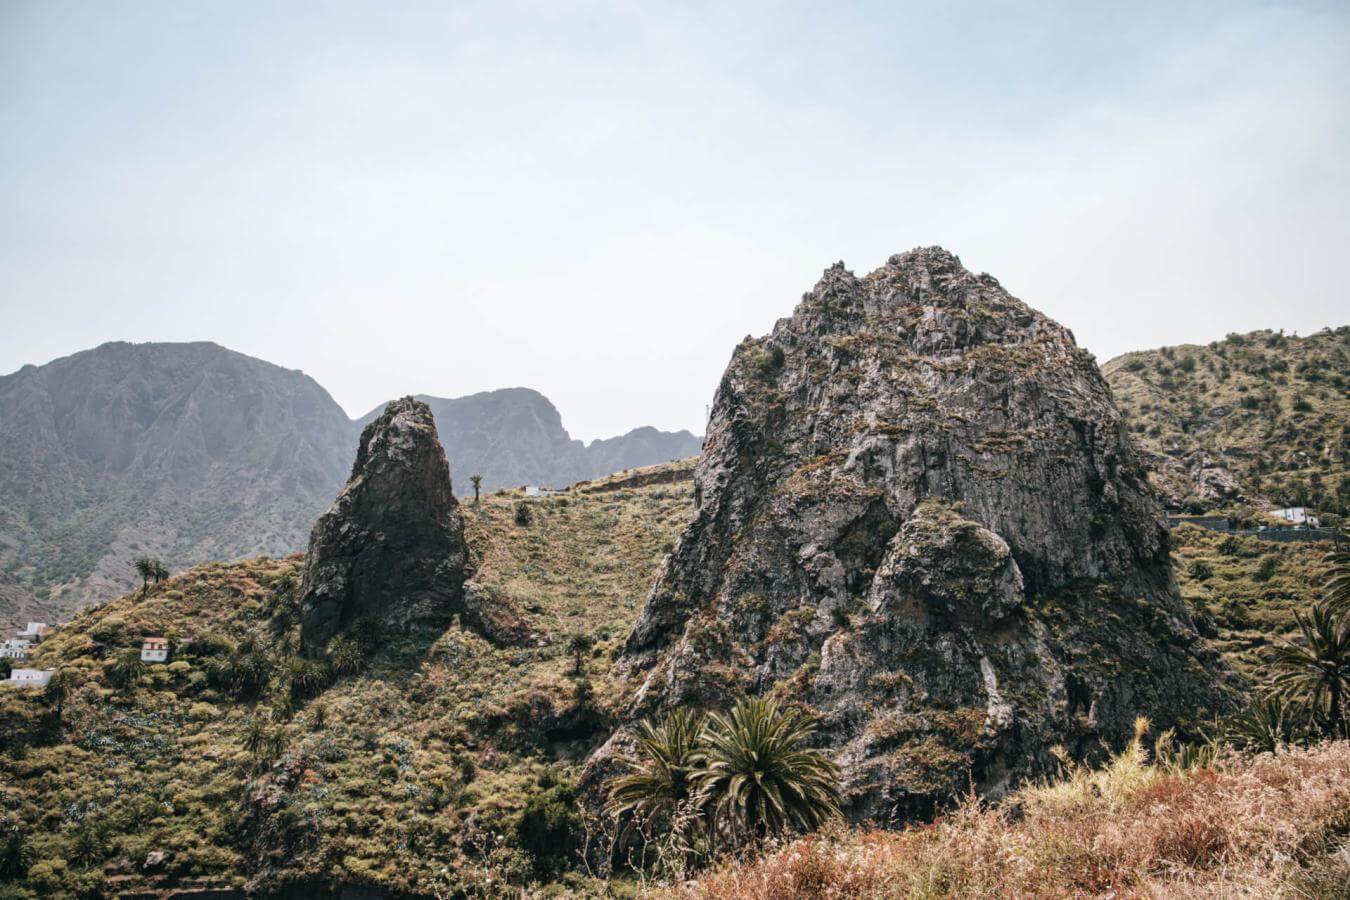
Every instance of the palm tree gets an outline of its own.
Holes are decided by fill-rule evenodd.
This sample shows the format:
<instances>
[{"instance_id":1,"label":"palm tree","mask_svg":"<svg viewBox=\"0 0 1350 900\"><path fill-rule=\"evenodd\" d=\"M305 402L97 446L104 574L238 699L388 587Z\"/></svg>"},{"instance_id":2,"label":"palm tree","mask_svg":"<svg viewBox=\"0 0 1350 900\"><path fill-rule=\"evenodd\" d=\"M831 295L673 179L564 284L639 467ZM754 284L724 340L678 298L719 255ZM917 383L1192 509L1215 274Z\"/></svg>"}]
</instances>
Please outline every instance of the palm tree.
<instances>
[{"instance_id":1,"label":"palm tree","mask_svg":"<svg viewBox=\"0 0 1350 900\"><path fill-rule=\"evenodd\" d=\"M478 474L470 475L470 480L474 490L474 504L475 506L479 505L479 498L482 476Z\"/></svg>"},{"instance_id":2,"label":"palm tree","mask_svg":"<svg viewBox=\"0 0 1350 900\"><path fill-rule=\"evenodd\" d=\"M1339 615L1350 614L1350 545L1347 545L1346 537L1343 532L1338 538L1335 548L1324 555L1323 561L1331 567L1324 586L1325 592L1324 601L1333 612Z\"/></svg>"},{"instance_id":3,"label":"palm tree","mask_svg":"<svg viewBox=\"0 0 1350 900\"><path fill-rule=\"evenodd\" d=\"M594 638L590 635L583 632L577 632L570 637L568 643L568 651L574 657L574 674L580 676L583 671L584 656L594 647Z\"/></svg>"},{"instance_id":4,"label":"palm tree","mask_svg":"<svg viewBox=\"0 0 1350 900\"><path fill-rule=\"evenodd\" d=\"M55 671L44 690L44 700L54 708L57 723L61 722L65 703L76 686L75 674L69 668L63 668Z\"/></svg>"},{"instance_id":5,"label":"palm tree","mask_svg":"<svg viewBox=\"0 0 1350 900\"><path fill-rule=\"evenodd\" d=\"M140 651L133 648L125 651L116 659L109 671L109 681L115 686L128 691L134 688L145 670L145 664L141 658Z\"/></svg>"},{"instance_id":6,"label":"palm tree","mask_svg":"<svg viewBox=\"0 0 1350 900\"><path fill-rule=\"evenodd\" d=\"M1300 640L1278 647L1272 662L1279 673L1274 680L1277 687L1285 696L1305 701L1315 717L1323 717L1328 731L1334 735L1341 735L1344 722L1343 699L1350 687L1350 622L1345 617L1334 615L1327 604L1318 604L1308 617L1296 613L1296 620L1300 633Z\"/></svg>"},{"instance_id":7,"label":"palm tree","mask_svg":"<svg viewBox=\"0 0 1350 900\"><path fill-rule=\"evenodd\" d=\"M695 752L697 789L712 805L715 819L734 836L760 838L794 827L810 829L839 814L838 766L820 751L803 747L804 742L815 732L815 719L798 711L781 709L776 700L759 698L740 701L727 716L711 715L699 750Z\"/></svg>"},{"instance_id":8,"label":"palm tree","mask_svg":"<svg viewBox=\"0 0 1350 900\"><path fill-rule=\"evenodd\" d=\"M151 579L155 577L157 562L148 557L140 557L134 561L134 566L138 574L143 580L143 593L148 590L148 586Z\"/></svg>"},{"instance_id":9,"label":"palm tree","mask_svg":"<svg viewBox=\"0 0 1350 900\"><path fill-rule=\"evenodd\" d=\"M616 779L610 791L608 809L615 817L630 815L636 820L649 821L660 815L672 815L693 798L695 755L707 720L706 715L687 708L676 708L658 726L645 719L638 727L635 739L642 758L631 763L632 771Z\"/></svg>"},{"instance_id":10,"label":"palm tree","mask_svg":"<svg viewBox=\"0 0 1350 900\"><path fill-rule=\"evenodd\" d=\"M157 584L165 580L170 576L170 572L163 564L156 560L153 563L153 580Z\"/></svg>"}]
</instances>

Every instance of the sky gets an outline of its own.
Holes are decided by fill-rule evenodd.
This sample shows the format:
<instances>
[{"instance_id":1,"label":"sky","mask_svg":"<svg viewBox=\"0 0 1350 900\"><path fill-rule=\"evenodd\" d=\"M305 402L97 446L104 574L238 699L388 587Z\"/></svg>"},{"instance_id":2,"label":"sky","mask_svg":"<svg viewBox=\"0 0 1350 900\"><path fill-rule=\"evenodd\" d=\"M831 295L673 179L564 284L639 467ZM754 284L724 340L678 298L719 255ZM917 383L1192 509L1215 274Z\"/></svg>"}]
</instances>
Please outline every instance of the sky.
<instances>
[{"instance_id":1,"label":"sky","mask_svg":"<svg viewBox=\"0 0 1350 900\"><path fill-rule=\"evenodd\" d=\"M1065 326L1097 357L1267 327L1302 333L1350 321L1343 269L1350 253L1350 3L1064 3L244 2L0 0L0 373L112 341L209 340L314 376L353 417L406 392L453 396L502 387L534 386L555 401L572 436L590 440L645 425L702 432L706 407L736 342L769 331L837 259L862 275L909 247L941 244Z\"/></svg>"}]
</instances>

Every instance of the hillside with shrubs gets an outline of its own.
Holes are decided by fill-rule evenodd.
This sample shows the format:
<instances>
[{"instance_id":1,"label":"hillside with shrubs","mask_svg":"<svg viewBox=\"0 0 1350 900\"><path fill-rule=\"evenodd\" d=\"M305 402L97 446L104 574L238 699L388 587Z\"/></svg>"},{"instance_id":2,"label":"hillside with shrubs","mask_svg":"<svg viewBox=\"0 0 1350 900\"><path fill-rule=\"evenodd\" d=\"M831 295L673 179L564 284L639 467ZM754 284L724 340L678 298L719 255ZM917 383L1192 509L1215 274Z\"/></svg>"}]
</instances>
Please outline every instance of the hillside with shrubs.
<instances>
[{"instance_id":1,"label":"hillside with shrubs","mask_svg":"<svg viewBox=\"0 0 1350 900\"><path fill-rule=\"evenodd\" d=\"M588 845L614 841L613 827L576 800L582 760L611 723L620 682L610 673L649 580L690 513L691 482L677 480L634 488L576 490L527 502L516 492L488 495L463 510L480 581L522 610L533 645L499 649L468 629L453 628L426 649L374 634L357 635L324 667L296 655L294 594L300 556L203 566L86 612L43 644L34 663L58 670L56 692L0 690L0 896L36 897L192 888L317 891L352 883L426 896L495 896L550 884L561 896L674 890L696 896L909 896L895 885L934 897L1005 885L1035 896L1228 889L1335 883L1342 871L1350 763L1343 743L1254 760L1226 750L1217 764L1178 771L1174 746L1164 768L1148 766L1138 749L1098 774L1066 768L1069 787L1032 789L999 806L965 804L944 813L936 827L887 832L831 826L798 844L773 844L758 858L747 844L688 887L671 887L714 859L695 847L606 872L584 860ZM1184 528L1175 531L1174 561L1184 596L1201 625L1240 671L1261 682L1281 635L1295 637L1294 615L1318 597L1326 577L1325 544L1277 544ZM135 648L150 633L168 636L176 649L167 665L140 665ZM1108 801L1114 811L1109 846L1072 823L1097 823ZM1129 781L1110 802L1087 786ZM997 854L960 876L966 863L985 852Z\"/></svg>"},{"instance_id":2,"label":"hillside with shrubs","mask_svg":"<svg viewBox=\"0 0 1350 900\"><path fill-rule=\"evenodd\" d=\"M1206 345L1184 345L1124 354L1101 367L1159 492L1170 505L1200 512L1240 503L1266 500L1278 507L1306 506L1341 517L1350 512L1350 475L1345 464L1350 437L1350 325L1300 337L1267 330L1232 335Z\"/></svg>"}]
</instances>

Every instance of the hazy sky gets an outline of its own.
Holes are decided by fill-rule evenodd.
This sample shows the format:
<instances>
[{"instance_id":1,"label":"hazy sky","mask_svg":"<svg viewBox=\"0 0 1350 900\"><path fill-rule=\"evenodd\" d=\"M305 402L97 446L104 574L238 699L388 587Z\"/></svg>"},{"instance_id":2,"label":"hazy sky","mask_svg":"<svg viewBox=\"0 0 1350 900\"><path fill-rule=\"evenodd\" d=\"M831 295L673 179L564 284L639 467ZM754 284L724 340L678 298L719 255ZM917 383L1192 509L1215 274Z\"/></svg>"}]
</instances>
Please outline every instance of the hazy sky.
<instances>
[{"instance_id":1,"label":"hazy sky","mask_svg":"<svg viewBox=\"0 0 1350 900\"><path fill-rule=\"evenodd\" d=\"M1069 328L1098 356L1269 326L1304 332L1349 321L1344 269L1350 258L1350 5L1343 3L735 3L63 2L0 0L0 372L114 340L209 340L314 375L352 415L403 392L455 395L521 384L551 396L574 436L590 439L644 424L701 431L705 406L738 339L767 332L836 259L862 275L902 249L939 242Z\"/></svg>"}]
</instances>

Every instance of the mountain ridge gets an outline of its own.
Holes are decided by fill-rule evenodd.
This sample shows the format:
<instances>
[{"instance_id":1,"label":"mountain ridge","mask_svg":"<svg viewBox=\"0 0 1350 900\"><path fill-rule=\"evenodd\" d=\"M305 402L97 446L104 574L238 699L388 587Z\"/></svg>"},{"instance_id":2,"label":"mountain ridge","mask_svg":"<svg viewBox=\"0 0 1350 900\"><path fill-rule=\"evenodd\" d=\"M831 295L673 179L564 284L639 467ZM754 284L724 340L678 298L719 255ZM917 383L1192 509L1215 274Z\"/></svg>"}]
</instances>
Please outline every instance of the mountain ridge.
<instances>
[{"instance_id":1,"label":"mountain ridge","mask_svg":"<svg viewBox=\"0 0 1350 900\"><path fill-rule=\"evenodd\" d=\"M38 365L28 364L0 378L0 567L14 587L0 595L0 625L14 625L30 608L60 618L89 603L119 595L138 583L131 564L138 555L156 556L175 571L197 563L265 554L277 556L304 548L310 526L345 481L364 418L353 421L314 377L210 342L109 342ZM557 486L698 453L699 438L644 429L596 442L597 452L568 436L555 406L537 390L518 388L435 401L459 496L471 494L469 475L482 474L484 490L529 483Z\"/></svg>"}]
</instances>

